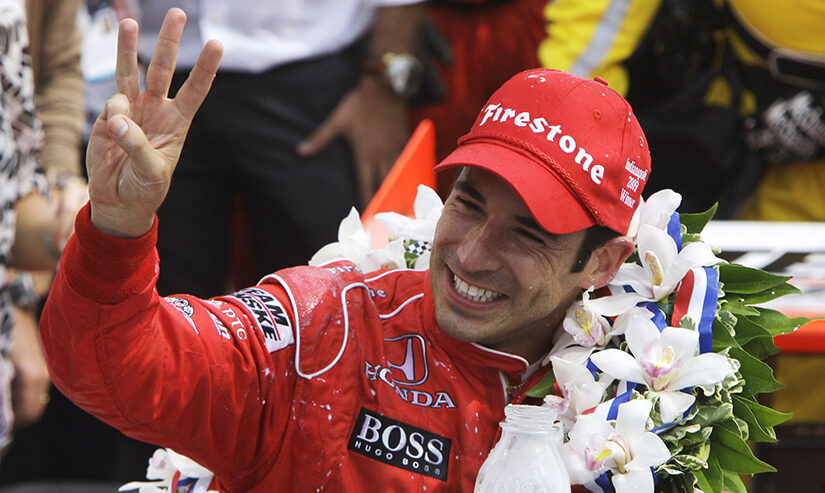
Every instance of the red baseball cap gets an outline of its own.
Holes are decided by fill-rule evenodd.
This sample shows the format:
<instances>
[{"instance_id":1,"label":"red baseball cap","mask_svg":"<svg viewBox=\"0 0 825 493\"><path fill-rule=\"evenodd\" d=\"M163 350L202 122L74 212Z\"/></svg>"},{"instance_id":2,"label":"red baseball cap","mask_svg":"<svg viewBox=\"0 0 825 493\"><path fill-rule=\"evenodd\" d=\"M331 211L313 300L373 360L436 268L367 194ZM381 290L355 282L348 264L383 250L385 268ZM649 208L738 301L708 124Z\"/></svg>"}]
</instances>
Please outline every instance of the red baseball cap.
<instances>
[{"instance_id":1,"label":"red baseball cap","mask_svg":"<svg viewBox=\"0 0 825 493\"><path fill-rule=\"evenodd\" d=\"M538 223L549 232L563 234L580 230L598 224L627 235L634 214L641 201L641 193L650 173L651 161L646 138L629 104L602 79L590 80L557 70L534 69L519 73L503 84L490 98L476 120L470 132L459 139L457 149L435 167L435 171L460 166L471 166L488 170L508 182L520 196Z\"/></svg>"}]
</instances>

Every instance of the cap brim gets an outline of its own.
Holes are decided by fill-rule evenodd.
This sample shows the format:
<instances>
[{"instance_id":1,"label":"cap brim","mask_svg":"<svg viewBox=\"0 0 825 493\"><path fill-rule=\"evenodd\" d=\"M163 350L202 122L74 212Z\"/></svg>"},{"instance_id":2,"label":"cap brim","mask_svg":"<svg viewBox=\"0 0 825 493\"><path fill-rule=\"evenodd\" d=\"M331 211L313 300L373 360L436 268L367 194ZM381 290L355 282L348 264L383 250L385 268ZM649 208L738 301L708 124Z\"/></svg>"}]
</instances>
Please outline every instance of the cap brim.
<instances>
[{"instance_id":1,"label":"cap brim","mask_svg":"<svg viewBox=\"0 0 825 493\"><path fill-rule=\"evenodd\" d=\"M476 141L461 145L433 169L437 172L445 169L463 166L470 166L480 168L496 174L510 185L521 198L538 224L550 233L561 234L571 233L595 225L596 221L566 186L548 166L512 147L487 141Z\"/></svg>"}]
</instances>

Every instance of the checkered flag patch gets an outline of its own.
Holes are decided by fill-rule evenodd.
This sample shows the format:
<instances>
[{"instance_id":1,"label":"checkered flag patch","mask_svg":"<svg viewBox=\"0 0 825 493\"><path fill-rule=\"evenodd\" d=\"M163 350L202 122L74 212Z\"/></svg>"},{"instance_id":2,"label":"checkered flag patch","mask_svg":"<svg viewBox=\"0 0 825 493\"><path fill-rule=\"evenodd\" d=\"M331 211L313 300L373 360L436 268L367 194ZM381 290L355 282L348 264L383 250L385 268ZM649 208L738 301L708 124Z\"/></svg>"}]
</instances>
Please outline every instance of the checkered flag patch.
<instances>
[{"instance_id":1,"label":"checkered flag patch","mask_svg":"<svg viewBox=\"0 0 825 493\"><path fill-rule=\"evenodd\" d=\"M432 248L430 242L414 240L405 240L404 243L404 248L406 253L417 257L427 252L431 251Z\"/></svg>"}]
</instances>

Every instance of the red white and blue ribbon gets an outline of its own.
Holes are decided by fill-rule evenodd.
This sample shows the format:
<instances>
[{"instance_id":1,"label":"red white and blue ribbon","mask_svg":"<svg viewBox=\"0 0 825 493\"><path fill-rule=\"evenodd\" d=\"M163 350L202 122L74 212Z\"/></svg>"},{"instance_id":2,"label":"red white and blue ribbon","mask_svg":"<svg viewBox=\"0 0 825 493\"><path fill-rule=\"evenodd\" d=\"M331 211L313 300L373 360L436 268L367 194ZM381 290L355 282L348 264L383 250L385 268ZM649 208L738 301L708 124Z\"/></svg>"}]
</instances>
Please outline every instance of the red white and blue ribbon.
<instances>
[{"instance_id":1,"label":"red white and blue ribbon","mask_svg":"<svg viewBox=\"0 0 825 493\"><path fill-rule=\"evenodd\" d=\"M699 267L689 270L678 287L671 320L671 326L677 326L684 316L688 316L694 321L699 332L699 345L700 353L712 352L713 339L712 325L715 318L719 288L719 281L718 272L712 267Z\"/></svg>"}]
</instances>

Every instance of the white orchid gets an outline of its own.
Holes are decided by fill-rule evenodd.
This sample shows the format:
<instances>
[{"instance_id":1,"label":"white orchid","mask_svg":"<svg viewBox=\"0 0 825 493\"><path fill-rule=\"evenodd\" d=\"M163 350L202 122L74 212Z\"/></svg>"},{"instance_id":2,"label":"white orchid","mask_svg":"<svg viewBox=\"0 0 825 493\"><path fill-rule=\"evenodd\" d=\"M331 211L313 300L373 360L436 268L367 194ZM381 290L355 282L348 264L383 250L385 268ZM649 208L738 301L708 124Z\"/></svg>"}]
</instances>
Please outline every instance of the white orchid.
<instances>
[{"instance_id":1,"label":"white orchid","mask_svg":"<svg viewBox=\"0 0 825 493\"><path fill-rule=\"evenodd\" d=\"M558 331L553 347L542 364L547 364L552 356L556 356L562 359L582 364L586 362L593 350L604 347L614 337L623 333L622 326L611 325L605 317L594 308L589 297L592 288L582 294L582 300L573 303L566 313L565 318L562 323L563 331Z\"/></svg>"},{"instance_id":2,"label":"white orchid","mask_svg":"<svg viewBox=\"0 0 825 493\"><path fill-rule=\"evenodd\" d=\"M593 354L590 359L600 370L614 378L643 384L658 397L663 421L673 422L694 403L695 397L691 394L680 391L698 385L711 385L721 381L735 370L724 355L713 353L698 354L699 333L693 330L667 326L661 333L652 321L645 317L637 316L630 319L624 335L631 354L617 349L608 349Z\"/></svg>"},{"instance_id":3,"label":"white orchid","mask_svg":"<svg viewBox=\"0 0 825 493\"><path fill-rule=\"evenodd\" d=\"M410 240L432 243L436 225L444 205L437 193L427 186L419 185L414 205L415 219L393 212L378 213L374 216L395 238L387 244L384 249L375 249L369 232L364 228L357 210L353 207L348 215L339 225L338 241L324 246L310 259L309 265L321 265L335 259L344 258L351 259L364 273L384 268L406 268L406 264L404 242ZM417 270L426 270L429 266L430 251L428 250L420 253L417 257L413 268Z\"/></svg>"},{"instance_id":4,"label":"white orchid","mask_svg":"<svg viewBox=\"0 0 825 493\"><path fill-rule=\"evenodd\" d=\"M650 319L652 314L646 308L634 306L617 317L611 327L606 318L591 308L593 303L588 300L588 293L584 292L582 301L576 303L568 310L567 317L563 323L565 331L560 333L554 346L542 364L549 362L551 357L554 356L584 365L594 350L603 349L613 337L623 335L629 325L633 323L634 318L639 317ZM580 314L579 310L586 312ZM599 325L593 328L587 327ZM598 334L592 337L588 335Z\"/></svg>"},{"instance_id":5,"label":"white orchid","mask_svg":"<svg viewBox=\"0 0 825 493\"><path fill-rule=\"evenodd\" d=\"M569 308L563 321L562 326L565 332L571 336L574 342L586 347L603 347L615 333L612 327L605 317L591 307L589 297L589 291L585 291L582 296L582 300L575 303Z\"/></svg>"},{"instance_id":6,"label":"white orchid","mask_svg":"<svg viewBox=\"0 0 825 493\"><path fill-rule=\"evenodd\" d=\"M403 252L400 258L400 264L397 255L391 258L393 250L388 247L382 250L373 249L370 234L364 229L358 211L353 207L347 217L340 223L338 233L338 241L326 245L316 252L310 260L308 265L320 265L339 258L346 258L351 260L364 272L368 272L383 268L395 268L404 267Z\"/></svg>"},{"instance_id":7,"label":"white orchid","mask_svg":"<svg viewBox=\"0 0 825 493\"><path fill-rule=\"evenodd\" d=\"M672 293L689 270L695 267L711 266L721 261L714 255L710 246L702 242L690 242L678 252L676 242L663 230L648 224L641 224L637 238L637 247L641 265L634 263L624 263L610 284L617 286L629 286L635 291L591 300L591 304L594 309L607 316L617 315L626 311L638 303L644 301L660 301Z\"/></svg>"},{"instance_id":8,"label":"white orchid","mask_svg":"<svg viewBox=\"0 0 825 493\"><path fill-rule=\"evenodd\" d=\"M641 399L627 402L619 406L617 418L614 423L592 414L580 416L569 433L569 442L565 444L563 455L572 484L586 484L609 470L612 474L612 482L616 493L653 493L654 483L650 468L662 464L670 458L670 453L664 443L656 434L645 430L653 402Z\"/></svg>"},{"instance_id":9,"label":"white orchid","mask_svg":"<svg viewBox=\"0 0 825 493\"><path fill-rule=\"evenodd\" d=\"M665 189L652 194L640 207L640 223L649 225L664 230L667 226L672 216L681 203L681 195L670 189Z\"/></svg>"},{"instance_id":10,"label":"white orchid","mask_svg":"<svg viewBox=\"0 0 825 493\"><path fill-rule=\"evenodd\" d=\"M556 357L551 357L556 384L560 390L562 396L549 395L544 398L545 405L556 410L559 419L562 423L565 430L569 430L575 422L577 416L597 406L601 401L607 388L614 379L605 377L597 381L587 367L581 363L569 361Z\"/></svg>"},{"instance_id":11,"label":"white orchid","mask_svg":"<svg viewBox=\"0 0 825 493\"><path fill-rule=\"evenodd\" d=\"M191 491L205 491L213 477L213 473L194 461L167 448L168 449L157 449L149 460L149 464L146 475L147 479L155 481L141 482L130 482L120 487L117 491L132 491L137 489L141 493L166 493L171 491L174 476L179 473L179 481L183 479L196 480Z\"/></svg>"},{"instance_id":12,"label":"white orchid","mask_svg":"<svg viewBox=\"0 0 825 493\"><path fill-rule=\"evenodd\" d=\"M640 199L641 203L637 208L632 219L628 232L628 237L635 238L641 224L646 224L664 230L669 222L671 217L681 203L681 195L670 189L664 189L653 194L646 200Z\"/></svg>"},{"instance_id":13,"label":"white orchid","mask_svg":"<svg viewBox=\"0 0 825 493\"><path fill-rule=\"evenodd\" d=\"M376 214L375 218L393 234L401 238L430 242L434 239L436 225L443 208L443 203L437 193L432 189L424 185L419 185L414 203L414 219L395 212L385 212Z\"/></svg>"}]
</instances>

